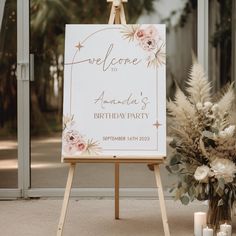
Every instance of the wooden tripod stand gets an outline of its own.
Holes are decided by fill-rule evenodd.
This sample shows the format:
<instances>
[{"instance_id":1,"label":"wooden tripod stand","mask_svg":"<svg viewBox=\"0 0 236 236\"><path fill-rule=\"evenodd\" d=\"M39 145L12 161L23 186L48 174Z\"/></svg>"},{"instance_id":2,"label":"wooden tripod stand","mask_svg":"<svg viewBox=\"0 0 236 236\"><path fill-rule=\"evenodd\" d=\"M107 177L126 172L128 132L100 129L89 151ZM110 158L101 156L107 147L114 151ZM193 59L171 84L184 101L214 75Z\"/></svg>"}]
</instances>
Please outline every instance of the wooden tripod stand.
<instances>
[{"instance_id":1,"label":"wooden tripod stand","mask_svg":"<svg viewBox=\"0 0 236 236\"><path fill-rule=\"evenodd\" d=\"M133 164L135 163L148 164L153 166L156 179L161 210L163 224L165 236L170 236L170 234L167 217L164 197L161 179L160 174L160 170L159 166L164 162L164 156L155 157L143 156L138 158L133 156L122 157L106 156L107 157L93 156L86 157L64 157L64 163L70 163L70 167L66 186L62 208L57 232L57 236L61 236L63 234L63 230L67 211L70 194L74 175L75 169L77 163L113 163L115 167L115 201L115 219L119 219L119 163ZM108 2L112 2L112 6L109 20L108 24L126 24L125 14L124 11L123 2L127 2L129 0L107 0Z\"/></svg>"}]
</instances>

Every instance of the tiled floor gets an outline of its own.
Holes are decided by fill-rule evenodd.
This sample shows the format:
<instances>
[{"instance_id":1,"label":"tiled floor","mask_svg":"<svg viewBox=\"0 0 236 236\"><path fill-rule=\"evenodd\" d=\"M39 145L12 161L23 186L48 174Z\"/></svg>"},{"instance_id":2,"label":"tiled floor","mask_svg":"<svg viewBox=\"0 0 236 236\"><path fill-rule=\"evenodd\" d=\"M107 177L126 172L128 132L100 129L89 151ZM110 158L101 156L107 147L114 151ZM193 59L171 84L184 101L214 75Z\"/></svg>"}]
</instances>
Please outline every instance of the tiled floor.
<instances>
[{"instance_id":1,"label":"tiled floor","mask_svg":"<svg viewBox=\"0 0 236 236\"><path fill-rule=\"evenodd\" d=\"M154 236L164 236L163 230L159 202L155 200L142 200L122 199L120 206L120 220L114 220L114 204L113 200L104 199L100 200L93 199L89 200L79 200L71 199L70 201L68 214L65 225L64 236ZM0 201L0 235L5 236L52 236L56 235L56 231L59 218L62 200L44 199L46 200L38 200ZM179 203L168 199L166 202L170 228L172 236L193 236L193 213L196 211L206 211L207 207L201 203L195 202L188 206L184 206ZM233 226L236 231L236 221Z\"/></svg>"}]
</instances>

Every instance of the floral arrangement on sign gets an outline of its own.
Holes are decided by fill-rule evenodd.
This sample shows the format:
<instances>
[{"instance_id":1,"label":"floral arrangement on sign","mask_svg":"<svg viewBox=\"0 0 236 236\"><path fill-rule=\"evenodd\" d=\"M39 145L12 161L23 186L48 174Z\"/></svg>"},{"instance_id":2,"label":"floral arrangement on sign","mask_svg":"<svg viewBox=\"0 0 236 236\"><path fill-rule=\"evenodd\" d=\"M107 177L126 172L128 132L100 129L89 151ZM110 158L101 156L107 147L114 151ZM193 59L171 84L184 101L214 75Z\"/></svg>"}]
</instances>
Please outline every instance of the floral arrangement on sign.
<instances>
[{"instance_id":1,"label":"floral arrangement on sign","mask_svg":"<svg viewBox=\"0 0 236 236\"><path fill-rule=\"evenodd\" d=\"M93 140L94 139L89 139L87 140L83 134L82 136L79 131L74 129L75 121L74 122L74 117L72 114L71 116L67 115L68 116L63 116L63 126L62 145L63 155L70 155L68 156L77 155L98 155L101 151L101 147L100 147L98 142Z\"/></svg>"},{"instance_id":2,"label":"floral arrangement on sign","mask_svg":"<svg viewBox=\"0 0 236 236\"><path fill-rule=\"evenodd\" d=\"M236 199L236 138L235 125L231 121L231 114L234 98L233 83L228 87L216 102L211 94L211 86L204 74L202 66L196 62L192 66L189 80L187 82L186 94L178 88L174 100L169 100L167 106L168 112L172 120L171 135L174 139L170 144L174 151L167 166L169 172L178 176L178 184L171 191L175 190L175 198L181 200L182 204L187 204L195 199L202 200L209 200L208 220L208 224L212 227L216 229L221 221L225 222L231 221L231 208L233 203Z\"/></svg>"},{"instance_id":3,"label":"floral arrangement on sign","mask_svg":"<svg viewBox=\"0 0 236 236\"><path fill-rule=\"evenodd\" d=\"M166 57L165 48L165 43L161 37L156 27L152 25L147 26L143 28L139 25L123 25L124 29L120 32L122 33L124 38L129 40L131 43L131 41L137 43L138 46L147 53L147 67L158 67L165 64Z\"/></svg>"}]
</instances>

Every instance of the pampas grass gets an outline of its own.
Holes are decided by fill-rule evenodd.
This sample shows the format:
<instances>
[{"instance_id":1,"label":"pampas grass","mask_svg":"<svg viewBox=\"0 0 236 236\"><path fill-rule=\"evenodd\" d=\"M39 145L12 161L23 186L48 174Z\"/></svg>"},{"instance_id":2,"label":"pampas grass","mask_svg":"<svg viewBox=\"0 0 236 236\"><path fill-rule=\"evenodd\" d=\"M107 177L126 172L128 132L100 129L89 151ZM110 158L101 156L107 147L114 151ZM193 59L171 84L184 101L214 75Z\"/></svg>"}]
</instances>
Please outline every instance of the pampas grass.
<instances>
[{"instance_id":1,"label":"pampas grass","mask_svg":"<svg viewBox=\"0 0 236 236\"><path fill-rule=\"evenodd\" d=\"M185 204L197 198L199 200L206 200L209 196L208 192L210 188L218 195L221 200L223 190L231 191L236 197L236 175L233 181L225 183L226 179L222 178L220 181L213 176L209 176L201 182L193 177L198 167L207 166L210 170L212 161L219 159L227 159L234 164L236 170L236 129L234 125L236 118L236 112L233 116L232 108L235 104L235 98L234 89L232 84L225 88L223 92L214 99L211 90L211 84L206 77L202 66L195 60L186 83L186 92L184 92L177 86L176 93L174 99L167 102L168 120L170 125L169 130L173 140L170 145L173 149L167 168L169 172L178 176L178 182L175 189L176 199L180 199ZM230 198L229 201L234 200L234 198Z\"/></svg>"},{"instance_id":2,"label":"pampas grass","mask_svg":"<svg viewBox=\"0 0 236 236\"><path fill-rule=\"evenodd\" d=\"M207 106L213 105L212 103L211 84L205 75L203 68L200 64L195 61L191 69L190 73L189 78L186 84L186 94L177 86L177 90L174 99L167 101L167 109L169 116L171 116L173 122L172 127L174 126L174 129L170 128L173 132L179 135L185 130L188 133L201 132L201 127L206 125L210 121L205 117L200 115L200 108ZM230 120L230 116L226 116L227 111L231 111L231 109L235 100L235 96L232 83L218 98L215 104L217 104L217 108L221 116L220 118L219 125L221 124L223 130ZM182 135L183 138L186 138L186 135ZM202 123L202 125L198 124ZM217 128L221 129L220 127Z\"/></svg>"},{"instance_id":3,"label":"pampas grass","mask_svg":"<svg viewBox=\"0 0 236 236\"><path fill-rule=\"evenodd\" d=\"M235 83L232 83L229 87L228 89L223 95L218 102L219 109L222 115L229 110L231 110L233 106L233 103L235 99L235 93L234 95L233 84Z\"/></svg>"},{"instance_id":4,"label":"pampas grass","mask_svg":"<svg viewBox=\"0 0 236 236\"><path fill-rule=\"evenodd\" d=\"M199 103L211 102L211 95L210 90L211 92L211 87L210 83L206 77L202 66L196 62L195 62L192 67L189 80L187 82L188 87L186 89L190 96L191 101L196 104Z\"/></svg>"}]
</instances>

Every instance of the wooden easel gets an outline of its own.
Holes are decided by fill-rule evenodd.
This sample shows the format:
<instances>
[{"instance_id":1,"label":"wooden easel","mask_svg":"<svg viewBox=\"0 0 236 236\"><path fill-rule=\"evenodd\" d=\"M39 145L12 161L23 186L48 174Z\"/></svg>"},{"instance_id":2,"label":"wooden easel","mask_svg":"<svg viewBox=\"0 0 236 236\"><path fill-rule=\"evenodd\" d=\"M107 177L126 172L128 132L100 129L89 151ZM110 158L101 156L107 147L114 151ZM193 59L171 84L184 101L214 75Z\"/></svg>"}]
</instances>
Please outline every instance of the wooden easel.
<instances>
[{"instance_id":1,"label":"wooden easel","mask_svg":"<svg viewBox=\"0 0 236 236\"><path fill-rule=\"evenodd\" d=\"M105 156L107 157L93 156L86 157L64 157L64 163L70 163L70 167L65 191L59 223L58 225L57 236L62 236L68 205L71 190L75 169L77 163L113 163L115 167L115 183L114 181L115 189L115 195L114 199L115 205L115 219L119 219L119 164L123 163L130 164L138 163L143 164L148 164L154 170L158 192L161 210L163 226L164 230L165 236L170 236L170 234L167 217L164 196L161 179L159 166L164 163L164 156L155 157L145 156L139 157L126 156L128 157ZM107 2L112 2L112 6L109 20L108 24L126 24L123 2L128 2L128 0L107 0Z\"/></svg>"}]
</instances>

